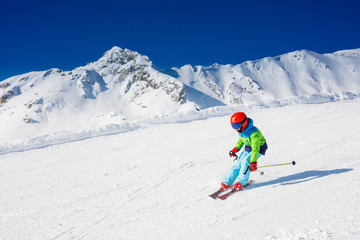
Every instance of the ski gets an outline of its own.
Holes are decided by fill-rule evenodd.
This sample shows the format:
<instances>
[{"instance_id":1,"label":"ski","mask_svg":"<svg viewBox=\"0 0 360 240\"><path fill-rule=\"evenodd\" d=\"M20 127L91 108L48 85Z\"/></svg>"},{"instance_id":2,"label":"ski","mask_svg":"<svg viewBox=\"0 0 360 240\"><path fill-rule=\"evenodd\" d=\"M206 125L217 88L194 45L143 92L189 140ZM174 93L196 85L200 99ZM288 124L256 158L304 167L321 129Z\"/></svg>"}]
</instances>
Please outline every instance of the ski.
<instances>
[{"instance_id":1,"label":"ski","mask_svg":"<svg viewBox=\"0 0 360 240\"><path fill-rule=\"evenodd\" d=\"M223 200L227 199L227 198L236 192L241 191L245 189L245 187L252 183L255 181L253 180L249 180L251 181L248 181L246 185L244 187L244 188L243 188L239 190L231 190L231 191L220 196L217 197Z\"/></svg>"},{"instance_id":2,"label":"ski","mask_svg":"<svg viewBox=\"0 0 360 240\"><path fill-rule=\"evenodd\" d=\"M215 199L224 191L221 191L220 189L218 190L212 194L210 195L209 196L214 199Z\"/></svg>"}]
</instances>

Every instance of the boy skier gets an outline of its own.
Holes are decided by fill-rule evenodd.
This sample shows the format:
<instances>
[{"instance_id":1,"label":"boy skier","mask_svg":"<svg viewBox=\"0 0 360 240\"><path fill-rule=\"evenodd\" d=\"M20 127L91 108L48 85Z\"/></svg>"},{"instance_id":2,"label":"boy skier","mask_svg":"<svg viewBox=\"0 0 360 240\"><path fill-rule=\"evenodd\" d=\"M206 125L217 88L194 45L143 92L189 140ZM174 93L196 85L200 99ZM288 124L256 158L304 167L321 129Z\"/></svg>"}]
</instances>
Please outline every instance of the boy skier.
<instances>
[{"instance_id":1,"label":"boy skier","mask_svg":"<svg viewBox=\"0 0 360 240\"><path fill-rule=\"evenodd\" d=\"M240 155L238 159L227 173L222 182L220 190L223 191L233 185L233 189L234 190L239 190L245 186L249 179L250 175L250 171L252 172L257 170L257 161L260 156L265 155L267 148L266 140L260 131L257 127L253 126L253 120L249 118L242 112L237 112L231 116L230 122L232 126L239 134L239 140L236 145L229 153L230 157L234 157L237 152L245 145L245 149Z\"/></svg>"}]
</instances>

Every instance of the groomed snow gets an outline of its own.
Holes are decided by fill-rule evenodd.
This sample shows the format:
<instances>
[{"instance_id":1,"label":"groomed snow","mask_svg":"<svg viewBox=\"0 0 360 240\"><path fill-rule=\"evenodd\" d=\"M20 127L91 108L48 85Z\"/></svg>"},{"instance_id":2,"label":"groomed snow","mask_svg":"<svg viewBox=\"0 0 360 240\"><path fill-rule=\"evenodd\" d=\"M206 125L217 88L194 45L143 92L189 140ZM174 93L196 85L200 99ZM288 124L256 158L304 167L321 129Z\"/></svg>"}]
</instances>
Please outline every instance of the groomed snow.
<instances>
[{"instance_id":1,"label":"groomed snow","mask_svg":"<svg viewBox=\"0 0 360 240\"><path fill-rule=\"evenodd\" d=\"M280 239L360 239L360 126L360 101L307 105L297 105L278 108L256 109L246 111L266 137L269 147L267 155L259 160L259 166L296 161L298 165L267 168L263 168L264 176L252 172L251 178L257 182L244 191L234 195L225 201L211 199L208 195L216 190L232 161L228 156L228 151L234 147L238 137L229 124L229 115L182 123L141 125L131 131L105 136L96 137L54 145L39 144L37 148L0 154L0 239L13 240L23 239L27 240L109 239Z\"/></svg>"}]
</instances>

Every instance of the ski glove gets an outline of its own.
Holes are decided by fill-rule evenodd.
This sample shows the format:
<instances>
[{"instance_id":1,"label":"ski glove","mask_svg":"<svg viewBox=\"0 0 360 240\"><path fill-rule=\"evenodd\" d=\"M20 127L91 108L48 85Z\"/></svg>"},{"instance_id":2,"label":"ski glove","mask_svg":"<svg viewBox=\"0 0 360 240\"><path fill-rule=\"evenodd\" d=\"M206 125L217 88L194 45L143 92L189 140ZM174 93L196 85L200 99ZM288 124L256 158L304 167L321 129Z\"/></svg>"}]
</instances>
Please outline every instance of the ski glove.
<instances>
[{"instance_id":1,"label":"ski glove","mask_svg":"<svg viewBox=\"0 0 360 240\"><path fill-rule=\"evenodd\" d=\"M231 157L235 157L235 153L239 152L239 151L236 147L230 151L229 152L229 156Z\"/></svg>"},{"instance_id":2,"label":"ski glove","mask_svg":"<svg viewBox=\"0 0 360 240\"><path fill-rule=\"evenodd\" d=\"M250 168L251 172L252 172L257 170L257 162L253 162L251 163L250 164Z\"/></svg>"}]
</instances>

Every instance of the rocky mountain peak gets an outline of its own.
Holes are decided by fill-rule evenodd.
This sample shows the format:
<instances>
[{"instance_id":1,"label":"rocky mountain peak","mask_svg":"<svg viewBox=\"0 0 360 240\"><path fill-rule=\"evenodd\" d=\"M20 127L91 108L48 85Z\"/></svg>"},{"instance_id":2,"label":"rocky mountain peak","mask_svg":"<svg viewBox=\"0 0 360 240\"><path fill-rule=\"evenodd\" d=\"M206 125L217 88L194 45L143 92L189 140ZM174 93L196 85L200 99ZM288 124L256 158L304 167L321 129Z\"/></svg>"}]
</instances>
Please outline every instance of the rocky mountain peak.
<instances>
[{"instance_id":1,"label":"rocky mountain peak","mask_svg":"<svg viewBox=\"0 0 360 240\"><path fill-rule=\"evenodd\" d=\"M113 63L117 63L123 65L124 65L133 61L137 62L138 64L145 65L152 64L148 57L142 55L135 51L132 51L128 49L123 49L119 47L116 46L111 49L105 52L103 57L102 57L97 61L100 62Z\"/></svg>"}]
</instances>

